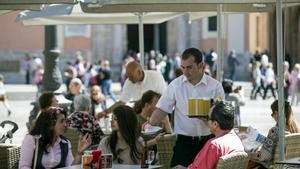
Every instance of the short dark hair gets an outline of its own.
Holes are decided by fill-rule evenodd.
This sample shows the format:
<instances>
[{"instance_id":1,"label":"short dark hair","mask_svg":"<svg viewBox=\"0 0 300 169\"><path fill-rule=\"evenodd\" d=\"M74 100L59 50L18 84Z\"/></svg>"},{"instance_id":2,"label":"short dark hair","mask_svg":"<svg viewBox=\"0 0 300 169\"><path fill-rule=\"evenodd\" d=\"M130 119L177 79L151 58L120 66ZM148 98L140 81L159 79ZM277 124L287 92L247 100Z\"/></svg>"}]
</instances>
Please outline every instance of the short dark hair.
<instances>
[{"instance_id":1,"label":"short dark hair","mask_svg":"<svg viewBox=\"0 0 300 169\"><path fill-rule=\"evenodd\" d=\"M231 130L234 126L234 114L235 110L232 104L229 102L219 101L221 102L216 102L212 110L211 117L210 115L210 120L218 122L219 125L222 130Z\"/></svg>"},{"instance_id":2,"label":"short dark hair","mask_svg":"<svg viewBox=\"0 0 300 169\"><path fill-rule=\"evenodd\" d=\"M38 100L39 102L40 109L44 109L50 107L52 103L52 98L55 96L53 92L49 92L47 91L43 93L42 93Z\"/></svg>"},{"instance_id":3,"label":"short dark hair","mask_svg":"<svg viewBox=\"0 0 300 169\"><path fill-rule=\"evenodd\" d=\"M142 98L135 103L133 109L134 110L136 114L140 114L146 103L151 104L153 102L153 98L157 97L158 98L162 97L160 96L162 95L152 90L149 90L145 92L142 96Z\"/></svg>"},{"instance_id":4,"label":"short dark hair","mask_svg":"<svg viewBox=\"0 0 300 169\"><path fill-rule=\"evenodd\" d=\"M232 93L232 91L233 81L229 79L224 79L222 83L223 88L225 93Z\"/></svg>"},{"instance_id":5,"label":"short dark hair","mask_svg":"<svg viewBox=\"0 0 300 169\"><path fill-rule=\"evenodd\" d=\"M196 63L198 64L202 62L203 60L203 55L200 50L199 50L195 48L189 48L185 50L182 55L182 60L185 60L192 56L194 57Z\"/></svg>"}]
</instances>

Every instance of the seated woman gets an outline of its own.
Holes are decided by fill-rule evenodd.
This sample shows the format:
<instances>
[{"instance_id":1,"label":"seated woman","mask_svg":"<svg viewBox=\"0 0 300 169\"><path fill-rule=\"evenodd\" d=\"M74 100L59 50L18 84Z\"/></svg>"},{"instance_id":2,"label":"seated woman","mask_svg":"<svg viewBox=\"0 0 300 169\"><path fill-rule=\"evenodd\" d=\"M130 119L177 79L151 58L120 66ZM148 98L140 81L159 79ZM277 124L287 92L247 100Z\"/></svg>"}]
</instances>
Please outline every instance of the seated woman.
<instances>
[{"instance_id":1,"label":"seated woman","mask_svg":"<svg viewBox=\"0 0 300 169\"><path fill-rule=\"evenodd\" d=\"M81 156L84 150L86 150L90 146L91 142L91 138L88 134L82 137L78 144L78 152L76 155L75 160L71 150L71 142L61 135L66 131L66 113L63 109L51 107L45 110L42 110L29 134L25 136L23 143L21 147L21 155L19 163L19 169L42 168L58 168L72 165L73 164L79 164L81 161Z\"/></svg>"},{"instance_id":2,"label":"seated woman","mask_svg":"<svg viewBox=\"0 0 300 169\"><path fill-rule=\"evenodd\" d=\"M138 129L138 124L136 115L132 108L128 106L124 105L120 105L113 109L112 119L111 123L112 133L111 135L106 137L101 140L99 147L103 154L113 154L113 163L133 165L134 164L140 164L141 155L143 146L143 140L139 137L140 133Z\"/></svg>"},{"instance_id":3,"label":"seated woman","mask_svg":"<svg viewBox=\"0 0 300 169\"><path fill-rule=\"evenodd\" d=\"M74 112L68 116L67 120L68 126L74 128L78 129L81 134L83 135L87 134L87 133L91 135L92 139L92 145L94 145L99 144L99 143L101 139L104 134L100 127L100 126L98 122L95 118L95 117L91 115L90 111L91 103L89 96L82 94L75 96L74 101L74 106L75 112Z\"/></svg>"},{"instance_id":4,"label":"seated woman","mask_svg":"<svg viewBox=\"0 0 300 169\"><path fill-rule=\"evenodd\" d=\"M149 90L143 94L141 99L135 103L134 108L134 109L137 114L138 121L140 130L141 131L142 126L147 120L147 119L151 117L152 113L155 109L156 108L155 106L161 95L158 93L151 90ZM172 133L172 130L168 116L166 116L166 117L159 126L162 128L162 132L168 133ZM156 140L160 138L161 136L161 134L157 134L150 137L151 138L145 136L145 137L142 138L146 141L147 146L150 147L154 145L156 145ZM155 146L154 149L156 149Z\"/></svg>"},{"instance_id":5,"label":"seated woman","mask_svg":"<svg viewBox=\"0 0 300 169\"><path fill-rule=\"evenodd\" d=\"M279 139L279 130L278 123L279 119L278 104L278 100L275 100L271 105L272 114L271 115L276 122L276 125L269 130L268 135L262 146L256 151L252 158L254 160L263 162L269 165L273 163L275 150L277 144ZM289 103L289 102L285 101L284 105L285 113L285 122L286 126L285 130L285 134L298 133L300 132L300 129L297 123L295 116ZM252 168L259 166L259 168L264 168L263 166L251 160L250 161L248 167L249 169Z\"/></svg>"}]
</instances>

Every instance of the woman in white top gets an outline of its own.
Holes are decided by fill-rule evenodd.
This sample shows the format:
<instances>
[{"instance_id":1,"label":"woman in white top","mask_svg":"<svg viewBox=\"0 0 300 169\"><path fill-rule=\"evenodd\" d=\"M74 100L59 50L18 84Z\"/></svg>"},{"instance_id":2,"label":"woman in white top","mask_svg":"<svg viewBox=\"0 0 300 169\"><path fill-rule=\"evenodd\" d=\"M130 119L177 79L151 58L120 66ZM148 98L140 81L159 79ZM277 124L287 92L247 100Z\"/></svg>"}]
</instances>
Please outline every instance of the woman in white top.
<instances>
[{"instance_id":1,"label":"woman in white top","mask_svg":"<svg viewBox=\"0 0 300 169\"><path fill-rule=\"evenodd\" d=\"M81 156L84 150L85 150L90 146L91 142L91 138L88 134L82 137L78 144L78 152L74 159L71 149L71 144L69 140L63 136L62 136L66 130L66 112L60 108L51 107L45 110L42 110L31 130L28 135L26 135L23 141L21 149L21 155L19 163L19 169L28 169L32 168L36 169L49 168L59 168L69 166L73 164L79 164L81 161Z\"/></svg>"},{"instance_id":2,"label":"woman in white top","mask_svg":"<svg viewBox=\"0 0 300 169\"><path fill-rule=\"evenodd\" d=\"M139 136L140 134L138 127L138 123L136 115L132 108L128 106L122 105L117 107L113 111L112 120L111 122L112 134L102 139L99 145L99 148L102 152L102 154L113 154L113 163L134 165L132 164L140 164L141 154L143 145L142 140Z\"/></svg>"}]
</instances>

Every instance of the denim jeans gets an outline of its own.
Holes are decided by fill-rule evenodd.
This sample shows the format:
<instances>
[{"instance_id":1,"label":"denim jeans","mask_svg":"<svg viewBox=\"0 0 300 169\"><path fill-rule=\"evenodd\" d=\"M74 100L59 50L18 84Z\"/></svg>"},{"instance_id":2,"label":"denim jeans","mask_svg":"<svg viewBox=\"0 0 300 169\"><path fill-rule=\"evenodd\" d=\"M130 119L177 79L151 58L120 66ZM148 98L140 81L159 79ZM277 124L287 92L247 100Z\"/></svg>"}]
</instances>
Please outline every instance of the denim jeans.
<instances>
[{"instance_id":1,"label":"denim jeans","mask_svg":"<svg viewBox=\"0 0 300 169\"><path fill-rule=\"evenodd\" d=\"M102 91L105 95L109 95L113 101L116 101L116 98L114 94L113 94L111 90L112 80L108 79L110 80L104 80L101 86Z\"/></svg>"}]
</instances>

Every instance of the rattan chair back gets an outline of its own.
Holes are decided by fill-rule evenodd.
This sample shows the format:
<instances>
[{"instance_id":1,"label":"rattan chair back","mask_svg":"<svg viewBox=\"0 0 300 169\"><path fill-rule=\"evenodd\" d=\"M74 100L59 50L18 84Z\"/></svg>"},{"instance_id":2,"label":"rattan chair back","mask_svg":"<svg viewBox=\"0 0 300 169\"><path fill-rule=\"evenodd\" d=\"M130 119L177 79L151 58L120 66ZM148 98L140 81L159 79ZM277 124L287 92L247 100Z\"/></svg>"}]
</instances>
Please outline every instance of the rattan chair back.
<instances>
[{"instance_id":1,"label":"rattan chair back","mask_svg":"<svg viewBox=\"0 0 300 169\"><path fill-rule=\"evenodd\" d=\"M3 143L5 144L0 144L0 169L18 169L18 167L20 156L20 152L21 148L20 145L7 144Z\"/></svg>"},{"instance_id":2,"label":"rattan chair back","mask_svg":"<svg viewBox=\"0 0 300 169\"><path fill-rule=\"evenodd\" d=\"M78 143L80 136L80 134L77 129L73 128L68 128L66 134L65 132L64 136L69 139L71 143L71 147L73 155L77 154Z\"/></svg>"},{"instance_id":3,"label":"rattan chair back","mask_svg":"<svg viewBox=\"0 0 300 169\"><path fill-rule=\"evenodd\" d=\"M293 158L300 157L300 133L293 133L285 136L285 159L289 159ZM274 162L279 161L279 148L278 143L275 150L274 158ZM274 165L270 167L273 167L275 169L279 169L280 165L276 164L277 165L273 164Z\"/></svg>"},{"instance_id":4,"label":"rattan chair back","mask_svg":"<svg viewBox=\"0 0 300 169\"><path fill-rule=\"evenodd\" d=\"M221 157L220 158L218 162L217 167L216 169L247 169L247 167L249 159L248 154L245 152L235 152L228 154Z\"/></svg>"},{"instance_id":5,"label":"rattan chair back","mask_svg":"<svg viewBox=\"0 0 300 169\"><path fill-rule=\"evenodd\" d=\"M165 135L161 137L161 138L157 140L157 147L158 159L160 164L163 165L162 169L170 169L170 164L173 154L173 148L175 144L176 140L176 136L175 134L171 134L169 135Z\"/></svg>"}]
</instances>

